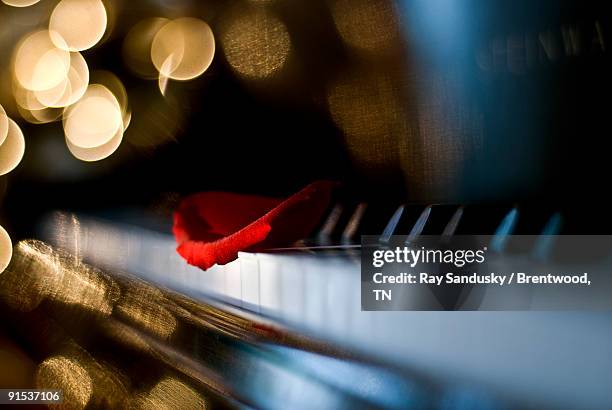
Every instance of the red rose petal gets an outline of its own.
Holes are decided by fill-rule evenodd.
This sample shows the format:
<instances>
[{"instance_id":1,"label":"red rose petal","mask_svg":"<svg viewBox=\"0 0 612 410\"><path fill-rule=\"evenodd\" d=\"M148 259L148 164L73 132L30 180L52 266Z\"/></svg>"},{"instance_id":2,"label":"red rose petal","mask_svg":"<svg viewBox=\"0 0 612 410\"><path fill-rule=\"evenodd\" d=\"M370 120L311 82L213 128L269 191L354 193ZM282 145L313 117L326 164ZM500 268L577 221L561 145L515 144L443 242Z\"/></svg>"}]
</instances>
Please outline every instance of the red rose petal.
<instances>
[{"instance_id":1,"label":"red rose petal","mask_svg":"<svg viewBox=\"0 0 612 410\"><path fill-rule=\"evenodd\" d=\"M307 236L316 226L329 204L335 183L327 181L320 181L309 185L305 188L284 201L259 196L214 192L196 194L184 199L175 212L173 230L178 246L177 251L190 264L206 269L216 264L225 264L237 258L239 251L261 249L288 245Z\"/></svg>"}]
</instances>

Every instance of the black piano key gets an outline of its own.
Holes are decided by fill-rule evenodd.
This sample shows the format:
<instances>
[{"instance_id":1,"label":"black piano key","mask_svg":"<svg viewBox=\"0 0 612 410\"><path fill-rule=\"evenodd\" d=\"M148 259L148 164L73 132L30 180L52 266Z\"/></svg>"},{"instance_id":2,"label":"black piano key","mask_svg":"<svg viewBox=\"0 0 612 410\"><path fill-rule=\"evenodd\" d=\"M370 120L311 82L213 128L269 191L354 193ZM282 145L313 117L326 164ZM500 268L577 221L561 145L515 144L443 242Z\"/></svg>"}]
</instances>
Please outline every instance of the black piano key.
<instances>
[{"instance_id":1,"label":"black piano key","mask_svg":"<svg viewBox=\"0 0 612 410\"><path fill-rule=\"evenodd\" d=\"M323 243L327 243L331 242L334 234L338 229L338 227L343 216L346 213L344 205L340 203L336 203L330 208L321 225L318 229L315 237L317 241Z\"/></svg>"},{"instance_id":2,"label":"black piano key","mask_svg":"<svg viewBox=\"0 0 612 410\"><path fill-rule=\"evenodd\" d=\"M396 210L395 205L383 203L368 203L367 205L363 204L358 204L354 212L355 220L349 220L342 238L344 243L350 242L355 243L360 242L362 235L380 235L385 229L389 223L389 218ZM361 216L357 225L357 215ZM351 232L351 236L347 235L346 232Z\"/></svg>"},{"instance_id":3,"label":"black piano key","mask_svg":"<svg viewBox=\"0 0 612 410\"><path fill-rule=\"evenodd\" d=\"M416 224L417 226L420 218L422 222L428 218L427 211L428 206L420 204L404 204L404 210L398 223L394 233L395 235L399 235L408 236L412 233L416 233L418 228L414 229Z\"/></svg>"},{"instance_id":4,"label":"black piano key","mask_svg":"<svg viewBox=\"0 0 612 410\"><path fill-rule=\"evenodd\" d=\"M496 233L504 220L513 209L511 205L465 205L462 214L461 218L456 227L455 232L456 235L492 235Z\"/></svg>"},{"instance_id":5,"label":"black piano key","mask_svg":"<svg viewBox=\"0 0 612 410\"><path fill-rule=\"evenodd\" d=\"M456 218L456 213L460 206L456 205L433 205L431 208L431 212L427 222L422 232L422 235L442 235L454 216ZM458 224L459 220L455 222ZM454 229L456 231L456 225Z\"/></svg>"},{"instance_id":6,"label":"black piano key","mask_svg":"<svg viewBox=\"0 0 612 410\"><path fill-rule=\"evenodd\" d=\"M364 214L368 208L367 204L362 202L357 205L352 213L350 218L345 226L341 236L341 243L353 243L356 239L361 231L363 223L364 218Z\"/></svg>"},{"instance_id":7,"label":"black piano key","mask_svg":"<svg viewBox=\"0 0 612 410\"><path fill-rule=\"evenodd\" d=\"M456 233L458 226L462 219L464 210L464 206L459 206L456 210L444 228L443 233L442 231L442 236L447 237L453 236Z\"/></svg>"},{"instance_id":8,"label":"black piano key","mask_svg":"<svg viewBox=\"0 0 612 410\"><path fill-rule=\"evenodd\" d=\"M380 242L384 243L388 243L390 240L392 235L394 235L396 231L405 209L405 205L400 205L396 210L391 216L384 229L380 237Z\"/></svg>"}]
</instances>

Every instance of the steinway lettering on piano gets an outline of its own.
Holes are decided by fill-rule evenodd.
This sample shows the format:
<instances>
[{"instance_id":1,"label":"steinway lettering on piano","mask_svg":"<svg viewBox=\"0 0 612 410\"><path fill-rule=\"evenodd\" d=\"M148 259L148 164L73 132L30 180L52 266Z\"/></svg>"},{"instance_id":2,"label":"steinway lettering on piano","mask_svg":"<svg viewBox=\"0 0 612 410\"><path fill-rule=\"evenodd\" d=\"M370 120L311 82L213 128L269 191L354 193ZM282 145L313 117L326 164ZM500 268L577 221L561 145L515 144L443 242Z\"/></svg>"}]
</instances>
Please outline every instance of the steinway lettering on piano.
<instances>
[{"instance_id":1,"label":"steinway lettering on piano","mask_svg":"<svg viewBox=\"0 0 612 410\"><path fill-rule=\"evenodd\" d=\"M608 39L609 27L604 26L603 20L595 20L588 23L581 23L567 24L554 29L548 29L537 32L532 31L521 33L501 34L488 40L475 54L476 63L483 72L505 72L513 74L525 74L526 70L531 70L551 64L557 63L565 59L583 58L608 52Z\"/></svg>"}]
</instances>

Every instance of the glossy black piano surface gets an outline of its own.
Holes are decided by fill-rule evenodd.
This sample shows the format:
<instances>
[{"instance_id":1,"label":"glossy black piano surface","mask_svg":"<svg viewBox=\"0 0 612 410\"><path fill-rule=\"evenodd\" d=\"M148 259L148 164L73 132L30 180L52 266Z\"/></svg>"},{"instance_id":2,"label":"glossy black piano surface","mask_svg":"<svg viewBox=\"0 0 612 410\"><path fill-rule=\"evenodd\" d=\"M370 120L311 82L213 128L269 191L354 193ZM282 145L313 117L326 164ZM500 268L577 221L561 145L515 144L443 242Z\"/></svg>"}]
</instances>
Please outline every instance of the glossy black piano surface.
<instances>
[{"instance_id":1,"label":"glossy black piano surface","mask_svg":"<svg viewBox=\"0 0 612 410\"><path fill-rule=\"evenodd\" d=\"M325 409L329 408L540 409L612 409L612 322L609 312L363 312L358 302L360 235L457 235L535 235L612 234L612 222L607 183L611 176L612 17L607 2L567 0L200 0L103 0L109 18L101 42L82 52L90 71L90 83L101 81L129 101L124 111L122 144L110 156L94 163L77 160L68 150L61 116L43 124L19 103L15 54L23 36L47 26L56 1L1 1L0 6L0 104L24 132L26 151L18 167L0 178L0 226L6 229L14 246L11 264L0 279L0 388L27 388L53 381L64 385L65 395L76 408L218 408ZM285 197L319 178L341 182L331 205L311 236L284 248L241 253L237 261L204 272L185 263L176 252L171 232L172 211L186 194L212 190ZM199 77L177 82L158 73L138 40L138 23L159 24L187 15L208 23L216 42L212 63ZM537 258L543 244L502 250L503 257ZM6 160L0 145L0 170Z\"/></svg>"}]
</instances>

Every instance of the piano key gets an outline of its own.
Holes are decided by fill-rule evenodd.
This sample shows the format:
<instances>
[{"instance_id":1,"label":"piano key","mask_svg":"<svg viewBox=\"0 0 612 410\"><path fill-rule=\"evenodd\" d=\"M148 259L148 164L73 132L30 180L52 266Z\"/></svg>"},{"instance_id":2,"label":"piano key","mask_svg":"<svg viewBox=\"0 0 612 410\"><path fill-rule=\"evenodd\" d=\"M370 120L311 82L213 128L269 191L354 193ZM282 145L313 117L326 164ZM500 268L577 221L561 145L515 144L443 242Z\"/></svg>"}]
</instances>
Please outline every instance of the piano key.
<instances>
[{"instance_id":1,"label":"piano key","mask_svg":"<svg viewBox=\"0 0 612 410\"><path fill-rule=\"evenodd\" d=\"M453 218L456 214L459 207L458 205L452 205L436 204L431 206L431 211L428 220L421 233L423 235L442 235L444 231L448 226Z\"/></svg>"},{"instance_id":2,"label":"piano key","mask_svg":"<svg viewBox=\"0 0 612 410\"><path fill-rule=\"evenodd\" d=\"M391 237L395 232L401 218L404 212L405 206L401 204L394 213L388 222L383 231L380 237L380 242L384 243L388 243L390 241Z\"/></svg>"},{"instance_id":3,"label":"piano key","mask_svg":"<svg viewBox=\"0 0 612 410\"><path fill-rule=\"evenodd\" d=\"M326 312L327 296L326 290L327 280L326 269L321 270L318 264L300 264L303 271L304 285L303 291L305 300L303 322L306 327L314 332L323 328L327 319L325 316Z\"/></svg>"},{"instance_id":4,"label":"piano key","mask_svg":"<svg viewBox=\"0 0 612 410\"><path fill-rule=\"evenodd\" d=\"M496 230L490 244L490 249L496 252L500 253L504 251L505 247L510 235L514 232L514 228L516 224L518 219L519 213L517 208L513 208L504 218Z\"/></svg>"},{"instance_id":5,"label":"piano key","mask_svg":"<svg viewBox=\"0 0 612 410\"><path fill-rule=\"evenodd\" d=\"M260 305L260 279L259 262L256 254L241 252L239 255L241 278L241 297L242 307L244 307L259 313Z\"/></svg>"},{"instance_id":6,"label":"piano key","mask_svg":"<svg viewBox=\"0 0 612 410\"><path fill-rule=\"evenodd\" d=\"M322 243L326 243L330 242L334 233L337 229L337 227L344 212L344 208L343 205L338 203L339 204L334 205L327 217L325 219L322 226L319 231L316 237Z\"/></svg>"},{"instance_id":7,"label":"piano key","mask_svg":"<svg viewBox=\"0 0 612 410\"><path fill-rule=\"evenodd\" d=\"M303 319L306 306L306 299L307 289L305 282L303 264L292 262L287 263L287 258L275 258L274 255L266 255L262 254L261 256L265 256L272 260L275 260L279 274L280 287L281 295L280 294L281 303L279 311L274 313L278 316L278 312L280 312L280 317L289 323L300 323Z\"/></svg>"},{"instance_id":8,"label":"piano key","mask_svg":"<svg viewBox=\"0 0 612 410\"><path fill-rule=\"evenodd\" d=\"M475 205L469 204L464 206L462 216L457 226L455 233L457 235L493 235L500 225L502 221L512 210L514 206L498 205Z\"/></svg>"},{"instance_id":9,"label":"piano key","mask_svg":"<svg viewBox=\"0 0 612 410\"><path fill-rule=\"evenodd\" d=\"M548 260L553 249L555 238L554 236L560 234L562 223L562 218L560 213L556 211L547 222L537 240L533 249L532 257L540 262L544 262Z\"/></svg>"},{"instance_id":10,"label":"piano key","mask_svg":"<svg viewBox=\"0 0 612 410\"><path fill-rule=\"evenodd\" d=\"M459 224L463 215L464 207L460 205L457 209L442 232L442 236L446 237L450 237L454 235L457 230Z\"/></svg>"},{"instance_id":11,"label":"piano key","mask_svg":"<svg viewBox=\"0 0 612 410\"><path fill-rule=\"evenodd\" d=\"M354 211L345 228L341 236L341 243L352 243L357 235L365 212L367 207L367 203L359 203Z\"/></svg>"},{"instance_id":12,"label":"piano key","mask_svg":"<svg viewBox=\"0 0 612 410\"><path fill-rule=\"evenodd\" d=\"M414 228L418 220L422 217L424 212L427 210L427 206L419 204L404 204L403 211L394 232L395 235L402 235L407 236Z\"/></svg>"},{"instance_id":13,"label":"piano key","mask_svg":"<svg viewBox=\"0 0 612 410\"><path fill-rule=\"evenodd\" d=\"M398 206L392 203L389 204L385 203L369 203L360 226L359 235L381 235L388 225L393 214L397 212Z\"/></svg>"},{"instance_id":14,"label":"piano key","mask_svg":"<svg viewBox=\"0 0 612 410\"><path fill-rule=\"evenodd\" d=\"M260 270L259 274L260 304L260 312L267 315L273 314L279 311L283 311L282 296L284 289L282 289L283 277L280 271L280 263L277 259L266 257L266 254L258 254L254 255L258 260ZM291 293L291 288L286 290Z\"/></svg>"},{"instance_id":15,"label":"piano key","mask_svg":"<svg viewBox=\"0 0 612 410\"><path fill-rule=\"evenodd\" d=\"M225 267L224 273L225 281L225 295L231 300L233 304L240 306L242 299L242 283L241 264L240 260L239 260L228 263Z\"/></svg>"},{"instance_id":16,"label":"piano key","mask_svg":"<svg viewBox=\"0 0 612 410\"><path fill-rule=\"evenodd\" d=\"M406 240L406 244L409 244L413 242L420 236L423 231L431 213L431 206L427 206L423 211L415 223L410 232Z\"/></svg>"}]
</instances>

